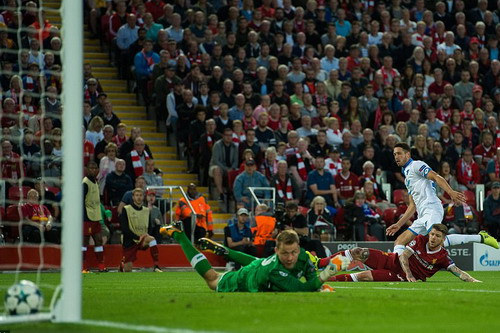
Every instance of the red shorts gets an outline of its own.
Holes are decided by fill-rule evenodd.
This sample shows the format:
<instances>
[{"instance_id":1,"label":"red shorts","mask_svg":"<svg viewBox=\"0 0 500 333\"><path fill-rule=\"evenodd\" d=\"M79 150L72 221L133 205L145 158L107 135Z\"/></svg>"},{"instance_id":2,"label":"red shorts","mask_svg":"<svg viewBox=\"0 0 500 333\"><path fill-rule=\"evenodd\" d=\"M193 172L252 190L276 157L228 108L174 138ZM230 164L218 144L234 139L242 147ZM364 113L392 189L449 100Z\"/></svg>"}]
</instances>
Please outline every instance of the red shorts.
<instances>
[{"instance_id":1,"label":"red shorts","mask_svg":"<svg viewBox=\"0 0 500 333\"><path fill-rule=\"evenodd\" d=\"M134 262L137 258L136 253L137 255L137 251L141 250L142 251L146 250L150 247L148 246L140 246L137 244L135 244L127 248L123 248L123 252L124 262L126 263L130 262Z\"/></svg>"},{"instance_id":2,"label":"red shorts","mask_svg":"<svg viewBox=\"0 0 500 333\"><path fill-rule=\"evenodd\" d=\"M400 265L399 260L397 254L393 253L389 253L378 250L373 249L369 249L369 256L365 263L368 266L373 269L371 271L374 281L406 281L406 277Z\"/></svg>"},{"instance_id":3,"label":"red shorts","mask_svg":"<svg viewBox=\"0 0 500 333\"><path fill-rule=\"evenodd\" d=\"M100 222L88 221L84 221L83 228L83 232L84 236L91 236L97 234L98 234L102 231Z\"/></svg>"}]
</instances>

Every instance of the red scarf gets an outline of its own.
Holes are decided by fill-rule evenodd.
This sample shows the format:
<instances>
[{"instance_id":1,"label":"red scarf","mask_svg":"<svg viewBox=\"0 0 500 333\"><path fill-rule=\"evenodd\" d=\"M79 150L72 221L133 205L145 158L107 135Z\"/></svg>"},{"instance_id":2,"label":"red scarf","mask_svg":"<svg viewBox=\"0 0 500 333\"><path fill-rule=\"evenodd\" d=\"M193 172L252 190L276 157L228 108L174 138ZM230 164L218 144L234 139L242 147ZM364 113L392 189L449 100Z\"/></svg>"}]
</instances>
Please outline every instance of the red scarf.
<instances>
[{"instance_id":1,"label":"red scarf","mask_svg":"<svg viewBox=\"0 0 500 333\"><path fill-rule=\"evenodd\" d=\"M140 157L137 152L136 150L132 150L131 153L132 164L134 169L134 173L136 177L137 177L141 176L144 172L144 168L142 164L141 163ZM145 157L146 160L149 160L149 156L147 152L145 150L143 153Z\"/></svg>"},{"instance_id":2,"label":"red scarf","mask_svg":"<svg viewBox=\"0 0 500 333\"><path fill-rule=\"evenodd\" d=\"M238 135L237 133L233 132L232 136L232 140L238 147L240 143L246 140L246 136L243 132Z\"/></svg>"},{"instance_id":3,"label":"red scarf","mask_svg":"<svg viewBox=\"0 0 500 333\"><path fill-rule=\"evenodd\" d=\"M472 163L468 164L464 161L462 159L462 170L461 170L463 177L467 184L471 183L473 179L472 170Z\"/></svg>"},{"instance_id":4,"label":"red scarf","mask_svg":"<svg viewBox=\"0 0 500 333\"><path fill-rule=\"evenodd\" d=\"M141 53L146 61L148 68L149 71L151 72L155 63L154 62L153 57L153 53L150 54L152 55L148 57L146 53L143 48L143 51L142 49Z\"/></svg>"},{"instance_id":5,"label":"red scarf","mask_svg":"<svg viewBox=\"0 0 500 333\"><path fill-rule=\"evenodd\" d=\"M297 163L297 167L299 175L304 182L307 178L307 172L304 161L300 153L298 152L296 153Z\"/></svg>"},{"instance_id":6,"label":"red scarf","mask_svg":"<svg viewBox=\"0 0 500 333\"><path fill-rule=\"evenodd\" d=\"M392 68L388 74L384 66L380 69L381 71L382 76L383 74L384 84L387 85L391 85L393 78L397 76L397 72L393 69ZM389 74L390 73L391 78L389 81Z\"/></svg>"},{"instance_id":7,"label":"red scarf","mask_svg":"<svg viewBox=\"0 0 500 333\"><path fill-rule=\"evenodd\" d=\"M293 200L293 196L291 180L290 177L289 177L286 184L286 193L285 192L284 194L283 189L282 182L278 180L280 179L276 179L276 186L279 198L285 200L283 201ZM285 193L286 195L286 197L285 198Z\"/></svg>"},{"instance_id":8,"label":"red scarf","mask_svg":"<svg viewBox=\"0 0 500 333\"><path fill-rule=\"evenodd\" d=\"M116 135L112 138L112 142L114 142L117 146L117 148L121 148L120 147L123 143L127 141L127 136L123 136L125 137L122 139L120 139L118 135Z\"/></svg>"},{"instance_id":9,"label":"red scarf","mask_svg":"<svg viewBox=\"0 0 500 333\"><path fill-rule=\"evenodd\" d=\"M213 145L213 135L211 135L208 133L206 133L207 139L207 145L209 149L211 149Z\"/></svg>"}]
</instances>

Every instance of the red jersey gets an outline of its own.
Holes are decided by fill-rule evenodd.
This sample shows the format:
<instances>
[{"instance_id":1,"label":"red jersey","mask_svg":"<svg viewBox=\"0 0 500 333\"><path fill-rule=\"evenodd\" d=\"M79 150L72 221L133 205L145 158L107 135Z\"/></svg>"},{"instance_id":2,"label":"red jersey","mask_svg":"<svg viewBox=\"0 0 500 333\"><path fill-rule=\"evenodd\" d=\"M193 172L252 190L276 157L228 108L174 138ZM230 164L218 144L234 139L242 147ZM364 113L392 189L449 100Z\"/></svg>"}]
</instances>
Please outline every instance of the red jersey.
<instances>
[{"instance_id":1,"label":"red jersey","mask_svg":"<svg viewBox=\"0 0 500 333\"><path fill-rule=\"evenodd\" d=\"M351 172L347 177L343 176L341 172L335 176L335 185L337 188L342 199L348 199L354 197L355 191L359 189L359 185L358 176Z\"/></svg>"},{"instance_id":2,"label":"red jersey","mask_svg":"<svg viewBox=\"0 0 500 333\"><path fill-rule=\"evenodd\" d=\"M494 146L486 147L482 144L480 144L474 148L473 152L474 158L478 159L484 167L486 167L488 162L493 158L495 157L495 154L496 150Z\"/></svg>"},{"instance_id":3,"label":"red jersey","mask_svg":"<svg viewBox=\"0 0 500 333\"><path fill-rule=\"evenodd\" d=\"M27 204L22 205L21 209L22 213L22 217L23 217L35 222L47 222L51 214L47 207L45 205L39 204L25 203Z\"/></svg>"},{"instance_id":4,"label":"red jersey","mask_svg":"<svg viewBox=\"0 0 500 333\"><path fill-rule=\"evenodd\" d=\"M93 143L87 140L84 141L83 152L83 160L84 166L86 166L90 160L90 156L94 154L94 147Z\"/></svg>"},{"instance_id":5,"label":"red jersey","mask_svg":"<svg viewBox=\"0 0 500 333\"><path fill-rule=\"evenodd\" d=\"M441 247L437 250L433 251L429 251L427 246L428 240L428 236L419 235L405 247L413 253L413 255L409 259L410 270L416 279L424 281L428 278L432 276L441 269L448 269L452 266L455 265L448 252L444 247Z\"/></svg>"},{"instance_id":6,"label":"red jersey","mask_svg":"<svg viewBox=\"0 0 500 333\"><path fill-rule=\"evenodd\" d=\"M0 163L2 179L6 179L11 181L15 181L23 177L25 173L25 169L20 157L17 153L11 152L9 156L0 156Z\"/></svg>"}]
</instances>

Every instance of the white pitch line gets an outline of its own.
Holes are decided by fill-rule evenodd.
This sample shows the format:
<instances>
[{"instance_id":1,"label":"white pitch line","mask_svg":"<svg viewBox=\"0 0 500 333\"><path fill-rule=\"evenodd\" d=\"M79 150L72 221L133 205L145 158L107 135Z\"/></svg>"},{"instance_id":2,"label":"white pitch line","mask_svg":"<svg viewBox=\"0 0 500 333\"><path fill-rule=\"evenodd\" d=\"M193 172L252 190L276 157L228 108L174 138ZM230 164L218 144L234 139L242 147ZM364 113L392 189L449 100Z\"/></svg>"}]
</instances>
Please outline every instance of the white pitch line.
<instances>
[{"instance_id":1,"label":"white pitch line","mask_svg":"<svg viewBox=\"0 0 500 333\"><path fill-rule=\"evenodd\" d=\"M144 332L163 333L223 333L219 331L200 331L187 329L175 328L170 328L148 325L135 325L127 323L112 322L108 321L90 320L83 320L74 324L77 324L93 326L111 328L122 329L132 331Z\"/></svg>"},{"instance_id":2,"label":"white pitch line","mask_svg":"<svg viewBox=\"0 0 500 333\"><path fill-rule=\"evenodd\" d=\"M480 289L476 290L472 289L449 289L435 288L431 289L427 288L408 288L402 287L404 288L390 287L367 287L365 286L361 287L357 287L341 286L335 285L334 288L337 289L365 289L388 290L392 290L415 291L447 291L462 292L485 293L500 293L500 290L486 290Z\"/></svg>"}]
</instances>

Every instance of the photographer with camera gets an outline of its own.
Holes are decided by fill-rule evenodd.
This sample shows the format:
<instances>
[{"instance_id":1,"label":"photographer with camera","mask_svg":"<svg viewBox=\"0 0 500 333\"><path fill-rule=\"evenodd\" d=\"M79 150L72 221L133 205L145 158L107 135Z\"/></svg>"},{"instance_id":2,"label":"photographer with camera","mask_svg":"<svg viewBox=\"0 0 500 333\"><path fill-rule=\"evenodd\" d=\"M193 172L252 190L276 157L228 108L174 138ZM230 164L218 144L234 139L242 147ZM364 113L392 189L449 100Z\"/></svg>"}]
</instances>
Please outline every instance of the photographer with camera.
<instances>
[{"instance_id":1,"label":"photographer with camera","mask_svg":"<svg viewBox=\"0 0 500 333\"><path fill-rule=\"evenodd\" d=\"M296 231L300 239L300 246L308 251L314 251L318 257L325 257L326 255L325 251L320 241L309 238L309 230L305 216L299 212L297 203L290 201L286 203L284 211L282 205L277 206L275 215L277 221L276 228L278 233L284 230L292 230Z\"/></svg>"}]
</instances>

